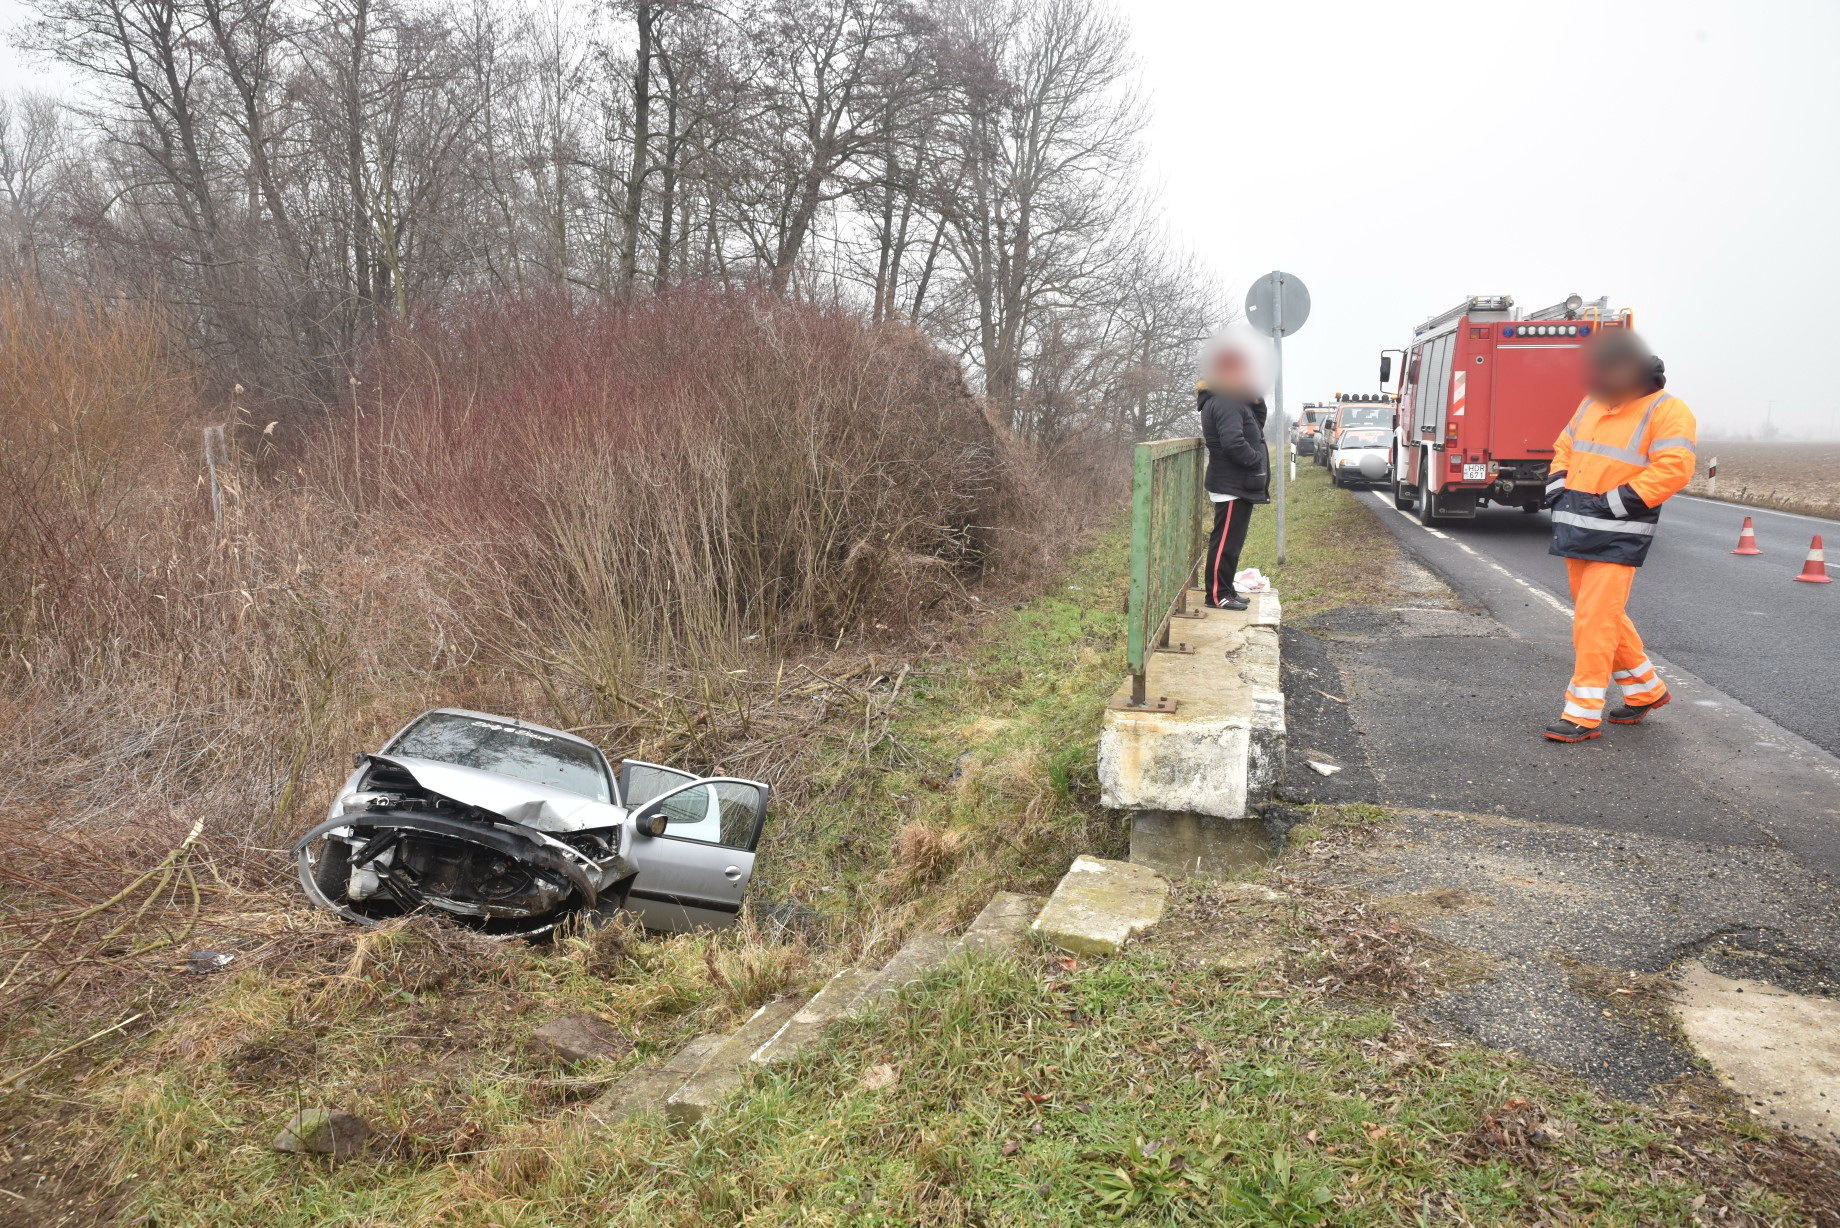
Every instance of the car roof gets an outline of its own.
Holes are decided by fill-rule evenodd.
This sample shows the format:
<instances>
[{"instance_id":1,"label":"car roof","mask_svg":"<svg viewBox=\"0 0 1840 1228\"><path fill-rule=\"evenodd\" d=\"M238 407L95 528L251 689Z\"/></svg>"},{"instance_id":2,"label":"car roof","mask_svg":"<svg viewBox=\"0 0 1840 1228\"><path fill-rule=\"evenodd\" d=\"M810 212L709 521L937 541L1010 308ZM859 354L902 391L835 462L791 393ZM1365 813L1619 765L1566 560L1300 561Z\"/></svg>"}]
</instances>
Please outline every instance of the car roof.
<instances>
[{"instance_id":1,"label":"car roof","mask_svg":"<svg viewBox=\"0 0 1840 1228\"><path fill-rule=\"evenodd\" d=\"M427 716L438 713L483 719L520 727L556 737L582 745L604 756L600 748L590 741L570 732L499 714L454 707L440 707L426 711L408 724L412 726Z\"/></svg>"}]
</instances>

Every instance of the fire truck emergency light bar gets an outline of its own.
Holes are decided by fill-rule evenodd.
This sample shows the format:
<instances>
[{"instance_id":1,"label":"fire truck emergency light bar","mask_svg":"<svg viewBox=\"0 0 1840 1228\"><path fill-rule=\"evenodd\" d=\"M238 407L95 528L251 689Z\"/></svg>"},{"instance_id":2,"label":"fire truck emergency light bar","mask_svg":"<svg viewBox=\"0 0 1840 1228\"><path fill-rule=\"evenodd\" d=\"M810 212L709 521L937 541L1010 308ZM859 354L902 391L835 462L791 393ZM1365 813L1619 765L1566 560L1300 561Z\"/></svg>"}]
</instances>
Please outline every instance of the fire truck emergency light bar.
<instances>
[{"instance_id":1,"label":"fire truck emergency light bar","mask_svg":"<svg viewBox=\"0 0 1840 1228\"><path fill-rule=\"evenodd\" d=\"M1592 331L1591 325L1587 323L1564 325L1523 325L1504 326L1500 334L1505 338L1533 336L1589 336Z\"/></svg>"}]
</instances>

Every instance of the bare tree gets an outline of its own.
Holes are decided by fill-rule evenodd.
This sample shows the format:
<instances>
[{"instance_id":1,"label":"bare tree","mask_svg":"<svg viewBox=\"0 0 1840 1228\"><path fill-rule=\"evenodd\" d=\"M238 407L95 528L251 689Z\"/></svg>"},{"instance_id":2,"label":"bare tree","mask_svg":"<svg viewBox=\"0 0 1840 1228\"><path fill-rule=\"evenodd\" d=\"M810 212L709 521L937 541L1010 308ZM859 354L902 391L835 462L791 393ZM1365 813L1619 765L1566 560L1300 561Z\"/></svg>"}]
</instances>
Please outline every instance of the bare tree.
<instances>
[{"instance_id":1,"label":"bare tree","mask_svg":"<svg viewBox=\"0 0 1840 1228\"><path fill-rule=\"evenodd\" d=\"M45 278L44 260L57 241L53 218L62 164L69 160L74 141L56 101L46 94L27 93L14 100L0 97L0 226L0 258L16 277L28 277L36 283Z\"/></svg>"},{"instance_id":2,"label":"bare tree","mask_svg":"<svg viewBox=\"0 0 1840 1228\"><path fill-rule=\"evenodd\" d=\"M1128 185L1137 165L1141 111L1127 89L1131 65L1120 20L1091 0L970 0L955 14L957 105L952 109L959 190L946 205L953 253L976 309L973 355L983 375L986 393L1019 427L1026 357L1044 312L1079 305L1090 283L1104 275L1108 239L1130 209Z\"/></svg>"},{"instance_id":3,"label":"bare tree","mask_svg":"<svg viewBox=\"0 0 1840 1228\"><path fill-rule=\"evenodd\" d=\"M1134 191L1141 117L1123 21L1103 0L618 0L551 0L549 9L514 9L492 0L456 7L429 0L30 0L40 11L31 42L80 74L84 100L68 112L25 98L0 115L0 183L11 260L35 271L147 296L165 305L219 374L275 401L308 406L339 398L365 340L471 290L626 295L704 276L857 303L876 320L909 319L960 357L1005 422L1045 447L1155 433L1180 421L1191 338L1219 324L1220 306L1206 276L1145 223Z\"/></svg>"}]
</instances>

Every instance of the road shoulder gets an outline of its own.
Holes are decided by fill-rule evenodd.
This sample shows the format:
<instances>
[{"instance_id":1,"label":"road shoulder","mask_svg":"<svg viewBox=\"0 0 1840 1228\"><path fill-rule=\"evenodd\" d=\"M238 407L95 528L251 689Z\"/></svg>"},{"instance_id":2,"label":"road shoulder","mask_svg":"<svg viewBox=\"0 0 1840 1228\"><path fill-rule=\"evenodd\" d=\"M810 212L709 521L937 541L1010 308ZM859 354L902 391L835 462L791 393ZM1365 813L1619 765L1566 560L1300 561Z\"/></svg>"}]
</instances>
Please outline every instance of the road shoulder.
<instances>
[{"instance_id":1,"label":"road shoulder","mask_svg":"<svg viewBox=\"0 0 1840 1228\"><path fill-rule=\"evenodd\" d=\"M1821 1020L1840 993L1840 894L1800 841L1779 839L1780 816L1732 800L1709 779L1708 755L1691 720L1630 730L1579 749L1545 744L1535 735L1563 682L1564 642L1497 618L1481 606L1536 598L1451 591L1409 556L1384 564L1414 582L1396 586L1391 602L1325 610L1285 628L1285 683L1293 749L1280 795L1280 821L1306 820L1316 811L1368 802L1388 817L1379 823L1321 824L1322 837L1290 855L1307 878L1361 891L1406 914L1430 934L1480 953L1491 972L1439 996L1427 1009L1434 1018L1468 1036L1561 1067L1616 1095L1637 1100L1716 1091L1712 1068L1693 1046L1675 1011L1690 974L1753 981L1815 1004L1797 1017ZM1832 1098L1797 1107L1793 1089L1730 1047L1713 1055L1760 1117L1832 1145L1840 1139ZM1312 760L1341 769L1326 777L1308 765Z\"/></svg>"}]
</instances>

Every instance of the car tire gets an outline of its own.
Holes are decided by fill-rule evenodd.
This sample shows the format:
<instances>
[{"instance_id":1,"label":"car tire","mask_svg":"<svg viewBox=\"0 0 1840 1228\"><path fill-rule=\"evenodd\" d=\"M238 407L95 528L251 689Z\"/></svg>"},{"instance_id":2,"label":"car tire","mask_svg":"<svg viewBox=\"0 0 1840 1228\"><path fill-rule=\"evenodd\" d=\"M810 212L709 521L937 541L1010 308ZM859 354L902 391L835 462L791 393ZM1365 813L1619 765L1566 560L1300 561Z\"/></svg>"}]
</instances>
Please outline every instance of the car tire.
<instances>
[{"instance_id":1,"label":"car tire","mask_svg":"<svg viewBox=\"0 0 1840 1228\"><path fill-rule=\"evenodd\" d=\"M328 838L320 842L319 856L311 871L314 884L324 896L332 900L341 900L346 897L350 876L350 860L351 848L344 840Z\"/></svg>"}]
</instances>

